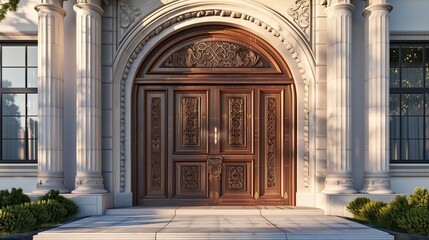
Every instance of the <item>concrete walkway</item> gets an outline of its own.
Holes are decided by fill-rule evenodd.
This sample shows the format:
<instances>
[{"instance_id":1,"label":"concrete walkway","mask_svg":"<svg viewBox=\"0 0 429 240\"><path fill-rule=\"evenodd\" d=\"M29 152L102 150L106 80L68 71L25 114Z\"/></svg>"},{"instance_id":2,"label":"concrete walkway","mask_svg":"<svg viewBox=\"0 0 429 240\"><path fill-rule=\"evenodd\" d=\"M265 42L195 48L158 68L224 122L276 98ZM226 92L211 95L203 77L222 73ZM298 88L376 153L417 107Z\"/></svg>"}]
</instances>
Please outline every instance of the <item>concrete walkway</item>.
<instances>
[{"instance_id":1,"label":"concrete walkway","mask_svg":"<svg viewBox=\"0 0 429 240\"><path fill-rule=\"evenodd\" d=\"M55 239L59 240L84 239L220 239L268 239L272 240L279 239L287 240L298 239L326 240L341 239L370 239L374 240L383 239L395 239L390 235L386 233L339 217L323 215L323 211L315 208L262 206L250 207L139 207L107 210L105 215L89 217L40 233L33 239Z\"/></svg>"}]
</instances>

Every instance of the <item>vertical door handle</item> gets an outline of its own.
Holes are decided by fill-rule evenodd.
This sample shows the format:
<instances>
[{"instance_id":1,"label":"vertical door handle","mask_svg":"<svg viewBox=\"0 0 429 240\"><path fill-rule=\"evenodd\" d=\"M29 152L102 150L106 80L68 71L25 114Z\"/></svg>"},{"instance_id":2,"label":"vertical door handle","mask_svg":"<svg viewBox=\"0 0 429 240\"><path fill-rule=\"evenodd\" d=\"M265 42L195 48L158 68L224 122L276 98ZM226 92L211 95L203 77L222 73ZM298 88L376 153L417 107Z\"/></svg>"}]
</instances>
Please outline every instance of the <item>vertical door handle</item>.
<instances>
[{"instance_id":1,"label":"vertical door handle","mask_svg":"<svg viewBox=\"0 0 429 240\"><path fill-rule=\"evenodd\" d=\"M214 127L214 144L217 144L218 140L218 132L217 127Z\"/></svg>"}]
</instances>

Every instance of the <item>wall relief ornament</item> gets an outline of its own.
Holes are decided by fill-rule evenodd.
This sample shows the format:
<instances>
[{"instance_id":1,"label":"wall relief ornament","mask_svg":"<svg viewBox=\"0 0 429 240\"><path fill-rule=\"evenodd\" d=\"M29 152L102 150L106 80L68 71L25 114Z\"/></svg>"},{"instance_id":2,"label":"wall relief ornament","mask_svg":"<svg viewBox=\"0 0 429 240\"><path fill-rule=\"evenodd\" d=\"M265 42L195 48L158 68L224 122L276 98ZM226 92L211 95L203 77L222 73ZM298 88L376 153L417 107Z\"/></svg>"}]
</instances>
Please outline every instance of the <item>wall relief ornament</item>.
<instances>
[{"instance_id":1,"label":"wall relief ornament","mask_svg":"<svg viewBox=\"0 0 429 240\"><path fill-rule=\"evenodd\" d=\"M160 66L164 68L269 68L267 61L262 58L258 53L248 47L233 42L221 41L212 41L202 40L186 46L175 52L166 59Z\"/></svg>"},{"instance_id":2,"label":"wall relief ornament","mask_svg":"<svg viewBox=\"0 0 429 240\"><path fill-rule=\"evenodd\" d=\"M141 10L135 6L132 0L121 0L119 4L120 4L120 26L123 32L127 31L129 27L141 13Z\"/></svg>"},{"instance_id":3,"label":"wall relief ornament","mask_svg":"<svg viewBox=\"0 0 429 240\"><path fill-rule=\"evenodd\" d=\"M302 82L304 86L304 92L303 96L304 100L304 106L302 110L304 113L304 131L303 135L304 143L304 175L309 175L309 127L310 98L309 96L310 82L305 68L293 45L288 42L286 38L282 35L274 28L265 22L248 14L224 9L209 9L203 10L186 12L171 18L163 23L158 25L154 30L147 34L130 55L123 73L120 84L120 109L121 107L120 117L120 193L125 191L126 174L125 169L126 154L125 152L126 142L125 138L126 134L126 122L125 118L126 100L126 85L131 67L134 61L141 52L144 46L155 36L166 29L186 19L210 17L217 16L236 19L242 21L249 21L275 37L283 44L284 44L290 55L293 57L301 75ZM309 184L309 180L307 176L304 180L304 185L308 190Z\"/></svg>"},{"instance_id":4,"label":"wall relief ornament","mask_svg":"<svg viewBox=\"0 0 429 240\"><path fill-rule=\"evenodd\" d=\"M151 188L154 190L161 190L161 120L162 122L161 115L161 98L157 97L152 99L151 106Z\"/></svg>"},{"instance_id":5,"label":"wall relief ornament","mask_svg":"<svg viewBox=\"0 0 429 240\"><path fill-rule=\"evenodd\" d=\"M184 97L181 104L182 106L182 144L190 146L198 146L199 144L200 135L199 108L200 103L198 97Z\"/></svg>"},{"instance_id":6,"label":"wall relief ornament","mask_svg":"<svg viewBox=\"0 0 429 240\"><path fill-rule=\"evenodd\" d=\"M245 115L246 115L245 108L246 103L245 102L245 98L241 97L233 97L228 99L229 101L229 118L228 141L228 145L245 145Z\"/></svg>"},{"instance_id":7,"label":"wall relief ornament","mask_svg":"<svg viewBox=\"0 0 429 240\"><path fill-rule=\"evenodd\" d=\"M267 101L267 139L267 177L267 188L275 188L276 186L276 129L276 118L277 120L276 111L276 105L275 98L268 98Z\"/></svg>"},{"instance_id":8,"label":"wall relief ornament","mask_svg":"<svg viewBox=\"0 0 429 240\"><path fill-rule=\"evenodd\" d=\"M209 156L208 160L209 172L209 180L212 181L218 181L220 180L220 176L222 171L222 167L223 161L222 157L217 157Z\"/></svg>"},{"instance_id":9,"label":"wall relief ornament","mask_svg":"<svg viewBox=\"0 0 429 240\"><path fill-rule=\"evenodd\" d=\"M310 25L310 1L308 0L295 0L295 6L291 8L288 9L288 14L293 17L294 22L299 26L304 33L305 33L307 29Z\"/></svg>"}]
</instances>

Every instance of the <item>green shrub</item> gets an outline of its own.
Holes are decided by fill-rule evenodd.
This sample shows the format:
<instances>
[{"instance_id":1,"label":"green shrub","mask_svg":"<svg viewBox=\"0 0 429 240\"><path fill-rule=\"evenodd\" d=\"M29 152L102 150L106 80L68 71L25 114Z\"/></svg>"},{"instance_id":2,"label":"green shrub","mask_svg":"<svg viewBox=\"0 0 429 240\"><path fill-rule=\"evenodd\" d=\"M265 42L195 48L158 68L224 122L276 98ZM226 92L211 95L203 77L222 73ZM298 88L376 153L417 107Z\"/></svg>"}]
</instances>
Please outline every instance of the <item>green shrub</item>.
<instances>
[{"instance_id":1,"label":"green shrub","mask_svg":"<svg viewBox=\"0 0 429 240\"><path fill-rule=\"evenodd\" d=\"M400 220L398 220L399 227L403 228L407 233L425 236L429 236L429 209L420 207L416 207L411 209L409 209L411 210L404 215Z\"/></svg>"},{"instance_id":2,"label":"green shrub","mask_svg":"<svg viewBox=\"0 0 429 240\"><path fill-rule=\"evenodd\" d=\"M408 201L410 202L408 203L417 207L421 207L429 209L429 193L427 188L416 188L413 193L413 194L410 195Z\"/></svg>"},{"instance_id":3,"label":"green shrub","mask_svg":"<svg viewBox=\"0 0 429 240\"><path fill-rule=\"evenodd\" d=\"M359 197L355 199L348 204L347 209L349 212L353 214L355 218L359 217L360 215L360 209L366 204L370 202L370 199L366 197Z\"/></svg>"},{"instance_id":4,"label":"green shrub","mask_svg":"<svg viewBox=\"0 0 429 240\"><path fill-rule=\"evenodd\" d=\"M3 231L15 233L13 232L19 232L33 230L36 228L36 219L33 215L30 210L22 205L13 205L0 209L0 230Z\"/></svg>"},{"instance_id":5,"label":"green shrub","mask_svg":"<svg viewBox=\"0 0 429 240\"><path fill-rule=\"evenodd\" d=\"M397 231L403 230L399 227L398 222L398 220L402 218L413 206L408 203L406 196L402 195L398 195L393 199L392 199L390 203L380 209L380 212L378 218L378 225L383 228L386 228Z\"/></svg>"},{"instance_id":6,"label":"green shrub","mask_svg":"<svg viewBox=\"0 0 429 240\"><path fill-rule=\"evenodd\" d=\"M52 214L50 213L48 207L45 205L47 205L47 201L40 200L40 201L28 203L25 203L24 207L28 208L36 219L36 224L39 225L49 222Z\"/></svg>"},{"instance_id":7,"label":"green shrub","mask_svg":"<svg viewBox=\"0 0 429 240\"><path fill-rule=\"evenodd\" d=\"M0 208L2 208L8 206L26 203L29 202L31 202L31 199L25 194L24 194L22 189L21 188L15 189L17 188L12 188L10 193L9 190L1 190L0 193Z\"/></svg>"},{"instance_id":8,"label":"green shrub","mask_svg":"<svg viewBox=\"0 0 429 240\"><path fill-rule=\"evenodd\" d=\"M63 205L57 201L53 199L48 199L47 202L46 207L48 211L50 214L50 218L48 222L56 223L60 221L66 217L67 215L67 211Z\"/></svg>"},{"instance_id":9,"label":"green shrub","mask_svg":"<svg viewBox=\"0 0 429 240\"><path fill-rule=\"evenodd\" d=\"M50 190L50 191L40 198L40 200L48 201L50 199L55 200L61 204L63 205L67 212L66 215L67 217L75 215L78 211L78 206L71 200L64 197L59 194L59 191L55 190Z\"/></svg>"},{"instance_id":10,"label":"green shrub","mask_svg":"<svg viewBox=\"0 0 429 240\"><path fill-rule=\"evenodd\" d=\"M386 203L376 200L372 200L364 205L360 210L360 217L365 220L366 220L371 223L376 223L378 219L381 208L385 207L386 205Z\"/></svg>"}]
</instances>

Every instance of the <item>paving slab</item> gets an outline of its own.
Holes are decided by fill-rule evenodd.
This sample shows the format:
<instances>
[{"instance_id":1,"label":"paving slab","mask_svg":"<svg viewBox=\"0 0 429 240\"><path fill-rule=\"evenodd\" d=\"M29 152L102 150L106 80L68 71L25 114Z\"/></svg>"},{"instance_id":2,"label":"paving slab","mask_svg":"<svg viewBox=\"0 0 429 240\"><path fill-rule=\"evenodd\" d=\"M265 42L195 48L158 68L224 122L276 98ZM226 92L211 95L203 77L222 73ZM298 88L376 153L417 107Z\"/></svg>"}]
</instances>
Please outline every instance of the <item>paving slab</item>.
<instances>
[{"instance_id":1,"label":"paving slab","mask_svg":"<svg viewBox=\"0 0 429 240\"><path fill-rule=\"evenodd\" d=\"M157 240L180 239L264 239L276 240L280 239L284 240L303 239L321 240L342 239L351 240L358 239L393 240L394 237L382 231L336 216L325 216L320 209L309 208L273 206L237 207L215 207L138 207L108 210L105 215L84 218L38 234L33 238L37 240L49 239L66 240L99 239L150 239Z\"/></svg>"}]
</instances>

